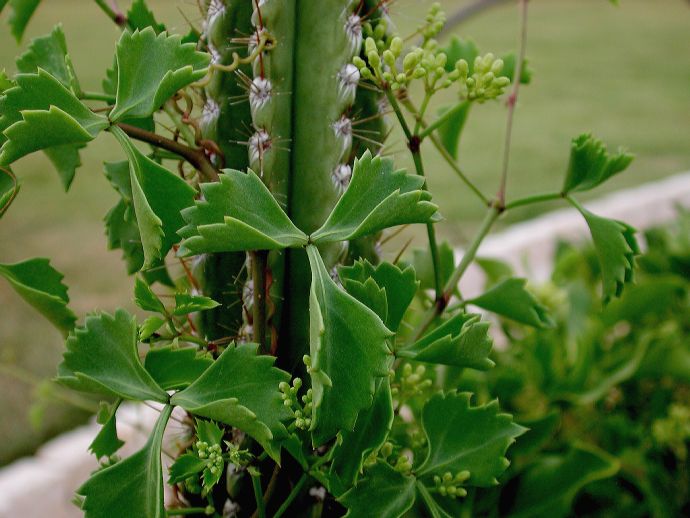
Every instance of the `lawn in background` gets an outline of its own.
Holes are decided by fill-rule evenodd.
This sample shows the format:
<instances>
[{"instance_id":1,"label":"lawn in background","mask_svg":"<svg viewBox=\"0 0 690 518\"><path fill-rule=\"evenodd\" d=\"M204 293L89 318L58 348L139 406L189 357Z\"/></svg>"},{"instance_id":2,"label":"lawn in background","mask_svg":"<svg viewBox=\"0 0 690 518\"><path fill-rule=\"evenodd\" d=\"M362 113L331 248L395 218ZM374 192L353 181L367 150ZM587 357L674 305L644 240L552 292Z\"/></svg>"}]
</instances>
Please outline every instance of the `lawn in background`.
<instances>
[{"instance_id":1,"label":"lawn in background","mask_svg":"<svg viewBox=\"0 0 690 518\"><path fill-rule=\"evenodd\" d=\"M522 90L516 118L508 191L509 198L560 187L571 137L589 130L615 147L624 144L638 156L630 170L595 194L644 182L690 168L690 55L687 51L690 10L684 0L623 0L617 9L605 0L535 0L531 1L528 56L534 72L533 83ZM49 256L69 286L73 307L80 317L92 309L112 310L119 306L131 307L131 281L127 279L117 251L107 252L102 219L117 199L101 173L101 162L123 157L112 137L104 135L82 153L83 164L69 193L65 194L51 165L39 155L24 158L14 169L23 184L19 198L0 223L0 262L13 262L36 256ZM96 91L110 62L118 32L93 3L83 0L45 0L30 25L22 49L31 37L47 33L58 20L63 22L71 55L84 88ZM0 306L4 312L0 327L0 360L24 368L40 378L53 376L64 345L59 335L4 284L0 282ZM0 373L0 464L32 450L42 439L75 421L76 414L59 405L45 416L43 429L33 430L27 416L33 390L31 386ZM506 108L498 102L474 109L462 145L460 163L469 176L488 194L494 193L497 185ZM454 244L464 244L485 211L430 148L426 165L431 189L447 220L439 225L440 234ZM458 35L471 35L483 52L512 50L516 43L517 15L511 2L457 27ZM172 28L186 33L186 23L177 8L199 26L200 20L193 0L152 0L148 2ZM413 29L431 1L399 0L391 8L401 30ZM3 19L0 31L0 66L13 73L14 56L20 52ZM391 146L400 165L408 165L403 143L397 136ZM509 216L508 221L529 217L552 206L541 206ZM464 2L446 0L443 5L450 13ZM414 234L416 245L424 246L423 233Z\"/></svg>"}]
</instances>

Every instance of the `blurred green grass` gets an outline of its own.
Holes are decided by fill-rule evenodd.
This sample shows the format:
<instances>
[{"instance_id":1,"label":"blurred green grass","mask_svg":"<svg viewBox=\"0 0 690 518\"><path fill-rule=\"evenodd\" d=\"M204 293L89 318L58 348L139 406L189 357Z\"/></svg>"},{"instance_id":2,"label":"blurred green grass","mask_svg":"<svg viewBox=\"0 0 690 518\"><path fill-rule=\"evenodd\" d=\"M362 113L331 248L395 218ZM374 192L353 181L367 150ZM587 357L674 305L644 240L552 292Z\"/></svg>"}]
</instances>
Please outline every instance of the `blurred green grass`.
<instances>
[{"instance_id":1,"label":"blurred green grass","mask_svg":"<svg viewBox=\"0 0 690 518\"><path fill-rule=\"evenodd\" d=\"M535 0L531 1L528 55L535 73L533 83L522 90L516 118L508 191L509 198L559 188L567 160L570 138L589 130L613 146L625 145L638 156L632 168L596 194L648 181L690 168L690 55L687 51L690 10L684 0L623 0L617 9L604 0ZM107 252L102 219L116 199L101 173L102 161L122 158L113 138L105 134L82 154L83 164L69 193L65 194L51 165L39 155L25 158L14 168L23 185L19 198L0 223L0 263L47 255L66 276L74 309L81 316L96 309L112 310L119 306L131 307L131 281L127 279L118 251ZM30 25L21 49L31 37L47 33L58 20L63 23L73 60L84 89L97 90L114 51L118 31L91 2L80 0L45 0ZM61 337L14 294L4 283L0 283L0 305L4 312L0 328L0 359L43 377L53 376L63 348ZM42 429L32 429L26 413L33 392L30 386L0 373L0 464L31 451L38 443L83 416L59 405L46 415ZM463 141L460 163L469 176L489 195L496 191L506 108L498 102L474 109ZM447 220L438 225L441 236L455 244L463 244L479 221L485 208L468 192L430 147L425 158L430 187ZM515 48L517 21L515 7L508 3L466 23L454 32L474 38L482 51L499 53ZM194 0L148 0L150 4L171 29L186 32L185 16L200 26ZM414 28L431 1L398 0L391 9L402 33ZM14 58L20 51L3 22L0 31L0 67L14 72ZM550 208L548 204L507 215L506 222L529 217ZM400 165L410 165L399 136L390 146ZM449 14L463 4L455 0L442 1ZM413 233L417 245L424 246L423 235ZM451 104L452 95L441 100Z\"/></svg>"}]
</instances>

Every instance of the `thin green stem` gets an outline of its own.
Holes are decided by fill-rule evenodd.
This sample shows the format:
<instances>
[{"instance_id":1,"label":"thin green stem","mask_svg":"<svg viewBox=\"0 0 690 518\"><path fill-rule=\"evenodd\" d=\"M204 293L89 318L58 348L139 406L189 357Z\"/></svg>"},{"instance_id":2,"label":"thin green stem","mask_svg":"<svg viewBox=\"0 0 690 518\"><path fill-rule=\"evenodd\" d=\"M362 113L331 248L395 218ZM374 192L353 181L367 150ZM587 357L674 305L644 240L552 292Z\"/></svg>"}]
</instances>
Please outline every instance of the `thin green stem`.
<instances>
[{"instance_id":1,"label":"thin green stem","mask_svg":"<svg viewBox=\"0 0 690 518\"><path fill-rule=\"evenodd\" d=\"M418 481L416 484L417 488L425 503L427 508L431 514L432 518L441 518L437 506L428 490L424 485L424 484Z\"/></svg>"},{"instance_id":2,"label":"thin green stem","mask_svg":"<svg viewBox=\"0 0 690 518\"><path fill-rule=\"evenodd\" d=\"M116 101L115 96L109 94L98 92L81 91L79 97L82 100L103 101L113 105Z\"/></svg>"},{"instance_id":3,"label":"thin green stem","mask_svg":"<svg viewBox=\"0 0 690 518\"><path fill-rule=\"evenodd\" d=\"M393 92L389 89L385 89L384 91L389 102L401 126L409 145L413 138L413 134L406 120L398 102Z\"/></svg>"},{"instance_id":4,"label":"thin green stem","mask_svg":"<svg viewBox=\"0 0 690 518\"><path fill-rule=\"evenodd\" d=\"M427 91L421 106L420 105L419 117L418 117L415 125L414 134L419 136L420 140L424 138L422 133L420 133L421 127L421 122L425 115L431 98L431 92Z\"/></svg>"},{"instance_id":5,"label":"thin green stem","mask_svg":"<svg viewBox=\"0 0 690 518\"><path fill-rule=\"evenodd\" d=\"M252 321L255 342L259 344L259 349L262 354L266 353L267 347L266 341L267 329L266 277L267 269L268 251L252 251L251 254L253 291L253 323Z\"/></svg>"},{"instance_id":6,"label":"thin green stem","mask_svg":"<svg viewBox=\"0 0 690 518\"><path fill-rule=\"evenodd\" d=\"M291 491L282 504L273 516L273 518L279 518L287 511L289 507L298 495L308 480L308 476L305 472L298 481Z\"/></svg>"},{"instance_id":7,"label":"thin green stem","mask_svg":"<svg viewBox=\"0 0 690 518\"><path fill-rule=\"evenodd\" d=\"M464 110L470 102L468 100L464 100L445 112L439 117L431 123L425 127L423 131L419 133L419 137L423 140L429 136L435 131L458 113ZM420 112L420 118L425 114ZM421 125L421 118L419 122Z\"/></svg>"},{"instance_id":8,"label":"thin green stem","mask_svg":"<svg viewBox=\"0 0 690 518\"><path fill-rule=\"evenodd\" d=\"M517 103L526 51L527 37L528 0L520 0L520 35L519 52L516 64L512 89L507 101L508 105L508 109L504 142L503 159L503 163L499 188L497 195L498 204L502 208L505 204L506 189L512 139L515 108Z\"/></svg>"},{"instance_id":9,"label":"thin green stem","mask_svg":"<svg viewBox=\"0 0 690 518\"><path fill-rule=\"evenodd\" d=\"M117 11L110 6L106 0L94 0L95 2L108 17L115 23L120 27L124 27L128 25L128 22L126 18L123 13Z\"/></svg>"},{"instance_id":10,"label":"thin green stem","mask_svg":"<svg viewBox=\"0 0 690 518\"><path fill-rule=\"evenodd\" d=\"M191 507L187 508L170 509L166 510L166 516L170 517L177 516L181 516L199 514L206 514L206 508L200 507Z\"/></svg>"},{"instance_id":11,"label":"thin green stem","mask_svg":"<svg viewBox=\"0 0 690 518\"><path fill-rule=\"evenodd\" d=\"M546 193L535 195L533 195L518 199L506 204L504 210L508 210L523 206L539 203L556 200L564 198L564 194L559 192L555 192L551 193Z\"/></svg>"},{"instance_id":12,"label":"thin green stem","mask_svg":"<svg viewBox=\"0 0 690 518\"><path fill-rule=\"evenodd\" d=\"M570 195L566 194L564 197L565 199L579 211L583 213L587 212L586 208L578 201Z\"/></svg>"},{"instance_id":13,"label":"thin green stem","mask_svg":"<svg viewBox=\"0 0 690 518\"><path fill-rule=\"evenodd\" d=\"M258 518L266 518L266 512L265 503L263 497L263 491L261 486L260 473L257 469L249 469L248 471L251 477L257 507L256 514Z\"/></svg>"}]
</instances>

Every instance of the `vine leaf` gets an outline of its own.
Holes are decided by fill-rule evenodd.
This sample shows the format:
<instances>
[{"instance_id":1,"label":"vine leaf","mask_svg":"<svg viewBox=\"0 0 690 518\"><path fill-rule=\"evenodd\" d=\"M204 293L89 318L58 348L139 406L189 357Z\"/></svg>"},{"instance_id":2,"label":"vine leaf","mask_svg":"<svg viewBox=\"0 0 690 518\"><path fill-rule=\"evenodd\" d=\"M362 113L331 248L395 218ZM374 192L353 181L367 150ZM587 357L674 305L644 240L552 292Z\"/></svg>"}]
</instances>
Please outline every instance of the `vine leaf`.
<instances>
[{"instance_id":1,"label":"vine leaf","mask_svg":"<svg viewBox=\"0 0 690 518\"><path fill-rule=\"evenodd\" d=\"M125 262L126 270L128 274L132 274L138 271L142 268L144 260L142 244L136 217L132 208L126 201L121 199L117 203L107 214L105 218L105 222L108 246L109 250L122 249L122 257Z\"/></svg>"},{"instance_id":2,"label":"vine leaf","mask_svg":"<svg viewBox=\"0 0 690 518\"><path fill-rule=\"evenodd\" d=\"M200 311L213 309L221 305L209 297L192 295L185 293L179 293L175 295L175 307L172 313L176 316L181 316Z\"/></svg>"},{"instance_id":3,"label":"vine leaf","mask_svg":"<svg viewBox=\"0 0 690 518\"><path fill-rule=\"evenodd\" d=\"M429 201L432 196L422 188L425 182L424 177L409 174L403 170L394 170L392 160L379 157L372 157L371 151L366 151L363 156L355 161L351 182L322 227L314 232L311 240L317 244L350 240L397 225L438 221L440 217L437 211L437 206Z\"/></svg>"},{"instance_id":4,"label":"vine leaf","mask_svg":"<svg viewBox=\"0 0 690 518\"><path fill-rule=\"evenodd\" d=\"M127 20L128 26L135 29L142 30L148 27L153 28L156 34L159 34L166 30L165 25L157 22L153 13L148 7L145 0L134 0L131 5L129 10L127 13Z\"/></svg>"},{"instance_id":5,"label":"vine leaf","mask_svg":"<svg viewBox=\"0 0 690 518\"><path fill-rule=\"evenodd\" d=\"M153 335L159 329L166 323L166 319L156 316L151 316L146 318L139 327L139 341L145 341Z\"/></svg>"},{"instance_id":6,"label":"vine leaf","mask_svg":"<svg viewBox=\"0 0 690 518\"><path fill-rule=\"evenodd\" d=\"M3 134L5 142L0 150L0 164L9 164L26 155L38 150L44 150L69 146L82 146L94 139L101 131L109 126L107 118L93 112L83 104L57 79L40 68L36 74L19 74L16 78L17 86L6 90L0 98L0 130ZM53 159L59 159L64 153L64 149L58 149L53 155ZM63 177L63 182L67 185L69 178ZM75 161L72 155L69 160Z\"/></svg>"},{"instance_id":7,"label":"vine leaf","mask_svg":"<svg viewBox=\"0 0 690 518\"><path fill-rule=\"evenodd\" d=\"M365 285L369 279L373 279L377 286L385 291L387 302L387 312L382 318L387 328L394 332L397 331L405 313L414 298L419 285L413 268L409 266L403 270L391 263L385 262L375 266L366 260L360 260L349 266L339 268L339 275L345 289L356 298L360 299L354 295L353 290Z\"/></svg>"},{"instance_id":8,"label":"vine leaf","mask_svg":"<svg viewBox=\"0 0 690 518\"><path fill-rule=\"evenodd\" d=\"M542 305L525 289L526 279L518 278L509 278L500 282L478 297L466 301L469 303L521 323L539 328L546 328L553 327L554 323L548 312L547 308Z\"/></svg>"},{"instance_id":9,"label":"vine leaf","mask_svg":"<svg viewBox=\"0 0 690 518\"><path fill-rule=\"evenodd\" d=\"M0 70L0 94L1 94L8 89L16 85L15 84L9 77L8 77L6 72L5 69L1 69L3 70Z\"/></svg>"},{"instance_id":10,"label":"vine leaf","mask_svg":"<svg viewBox=\"0 0 690 518\"><path fill-rule=\"evenodd\" d=\"M366 475L356 486L340 497L339 501L349 510L345 518L364 518L374 516L378 518L400 518L412 508L416 497L415 478L402 474L386 463L379 462L367 470Z\"/></svg>"},{"instance_id":11,"label":"vine leaf","mask_svg":"<svg viewBox=\"0 0 690 518\"><path fill-rule=\"evenodd\" d=\"M389 379L382 378L377 381L377 387L371 407L359 413L354 430L342 432L342 443L336 448L330 470L331 483L329 488L336 496L355 484L367 457L383 445L387 438L393 423L393 405Z\"/></svg>"},{"instance_id":12,"label":"vine leaf","mask_svg":"<svg viewBox=\"0 0 690 518\"><path fill-rule=\"evenodd\" d=\"M80 505L85 514L85 518L99 518L105 516L116 518L129 518L135 516L144 516L148 518L165 518L163 479L162 475L161 454L163 435L172 410L172 406L165 406L146 444L141 450L126 459L94 473L88 481L77 490L77 495L84 497Z\"/></svg>"},{"instance_id":13,"label":"vine leaf","mask_svg":"<svg viewBox=\"0 0 690 518\"><path fill-rule=\"evenodd\" d=\"M113 127L112 133L118 139L129 159L130 176L130 185L134 210L139 229L144 255L144 268L154 267L156 262L161 260L179 239L177 231L184 223L180 211L193 204L195 190L181 178L147 157L139 151L121 129Z\"/></svg>"},{"instance_id":14,"label":"vine leaf","mask_svg":"<svg viewBox=\"0 0 690 518\"><path fill-rule=\"evenodd\" d=\"M143 118L151 115L179 90L204 76L210 59L208 55L197 51L195 44L182 44L180 36L168 36L165 32L158 35L152 27L132 32L124 31L118 43L116 52L118 79L115 105L108 118L113 121L120 121L126 118Z\"/></svg>"},{"instance_id":15,"label":"vine leaf","mask_svg":"<svg viewBox=\"0 0 690 518\"><path fill-rule=\"evenodd\" d=\"M166 310L162 302L157 295L154 294L150 287L145 281L138 277L135 279L135 286L134 293L135 297L134 301L137 306L145 311L148 311L158 313L165 314Z\"/></svg>"},{"instance_id":16,"label":"vine leaf","mask_svg":"<svg viewBox=\"0 0 690 518\"><path fill-rule=\"evenodd\" d=\"M102 402L97 416L97 422L103 426L88 448L97 458L108 457L112 455L124 445L124 441L122 441L118 438L116 424L116 413L122 399L118 399L114 404L109 405Z\"/></svg>"},{"instance_id":17,"label":"vine leaf","mask_svg":"<svg viewBox=\"0 0 690 518\"><path fill-rule=\"evenodd\" d=\"M106 313L86 317L85 326L75 329L66 341L67 350L58 369L58 381L76 390L106 394L125 399L140 401L152 400L164 403L168 402L168 395L154 380L142 365L139 359L137 345L138 333L136 319L124 310L118 309L113 317Z\"/></svg>"},{"instance_id":18,"label":"vine leaf","mask_svg":"<svg viewBox=\"0 0 690 518\"><path fill-rule=\"evenodd\" d=\"M611 155L603 142L588 134L583 134L573 140L571 146L570 160L563 188L564 193L590 190L600 185L613 176L627 169L633 159L632 155L622 150L618 151L615 155Z\"/></svg>"},{"instance_id":19,"label":"vine leaf","mask_svg":"<svg viewBox=\"0 0 690 518\"><path fill-rule=\"evenodd\" d=\"M413 259L412 263L418 280L420 281L420 287L425 290L434 289L435 285L433 260L429 248L425 249L415 249L413 252ZM455 268L455 261L453 249L447 242L443 242L438 246L441 280L442 285L446 284L450 278Z\"/></svg>"},{"instance_id":20,"label":"vine leaf","mask_svg":"<svg viewBox=\"0 0 690 518\"><path fill-rule=\"evenodd\" d=\"M201 459L197 456L191 453L187 453L178 457L170 467L168 484L173 484L183 482L188 478L205 470L208 462L206 459Z\"/></svg>"},{"instance_id":21,"label":"vine leaf","mask_svg":"<svg viewBox=\"0 0 690 518\"><path fill-rule=\"evenodd\" d=\"M309 371L312 379L313 399L312 439L316 446L323 444L342 430L353 431L358 413L372 405L376 378L387 376L392 355L387 345L387 340L392 334L373 311L338 287L330 276L316 247L310 244L307 249L312 276L310 295L310 345L311 365Z\"/></svg>"},{"instance_id":22,"label":"vine leaf","mask_svg":"<svg viewBox=\"0 0 690 518\"><path fill-rule=\"evenodd\" d=\"M182 389L188 386L198 379L214 362L208 357L198 356L196 350L191 348L181 349L176 349L171 346L152 348L145 357L144 367L163 390Z\"/></svg>"},{"instance_id":23,"label":"vine leaf","mask_svg":"<svg viewBox=\"0 0 690 518\"><path fill-rule=\"evenodd\" d=\"M202 184L201 189L204 198L196 202L194 206L183 211L182 216L188 224L178 232L184 239L177 254L184 256L210 252L224 252L250 250L270 250L302 246L307 243L307 236L293 224L258 176L250 170L247 174L234 170L226 170L219 178L219 182Z\"/></svg>"},{"instance_id":24,"label":"vine leaf","mask_svg":"<svg viewBox=\"0 0 690 518\"><path fill-rule=\"evenodd\" d=\"M67 287L62 283L63 275L56 270L49 264L49 260L44 258L36 258L13 264L0 264L0 276L4 277L18 294L52 323L66 336L73 329L77 319L73 312L67 307L69 300Z\"/></svg>"},{"instance_id":25,"label":"vine leaf","mask_svg":"<svg viewBox=\"0 0 690 518\"><path fill-rule=\"evenodd\" d=\"M480 315L466 313L455 315L416 342L408 348L396 352L396 356L403 358L408 358L416 361L482 370L487 370L493 367L495 362L488 358L494 343L489 333L489 323L481 321Z\"/></svg>"},{"instance_id":26,"label":"vine leaf","mask_svg":"<svg viewBox=\"0 0 690 518\"><path fill-rule=\"evenodd\" d=\"M544 455L524 473L518 480L517 495L509 518L526 518L547 516L562 517L569 515L571 511L571 504L577 493L588 483L614 476L620 467L617 460L604 452L592 446L581 444L577 444L564 455Z\"/></svg>"},{"instance_id":27,"label":"vine leaf","mask_svg":"<svg viewBox=\"0 0 690 518\"><path fill-rule=\"evenodd\" d=\"M280 454L279 441L287 436L287 432L281 421L289 419L291 415L289 409L284 406L278 386L282 382L290 380L289 374L273 366L275 358L257 354L258 344L242 344L235 347L231 344L221 355L197 380L184 390L175 394L171 400L172 404L180 406L192 414L224 423L239 428L254 438L278 462Z\"/></svg>"},{"instance_id":28,"label":"vine leaf","mask_svg":"<svg viewBox=\"0 0 690 518\"><path fill-rule=\"evenodd\" d=\"M41 1L42 0L2 0L0 3L0 12L8 2L12 10L12 12L8 21L12 34L19 43L30 20Z\"/></svg>"},{"instance_id":29,"label":"vine leaf","mask_svg":"<svg viewBox=\"0 0 690 518\"><path fill-rule=\"evenodd\" d=\"M462 104L462 108L457 111L437 129L440 141L443 146L453 158L457 160L460 140L461 135L468 117L471 105L469 101ZM439 111L438 117L443 116L451 107L446 107Z\"/></svg>"},{"instance_id":30,"label":"vine leaf","mask_svg":"<svg viewBox=\"0 0 690 518\"><path fill-rule=\"evenodd\" d=\"M2 218L9 208L18 194L20 189L20 185L15 175L8 169L0 168L0 218Z\"/></svg>"},{"instance_id":31,"label":"vine leaf","mask_svg":"<svg viewBox=\"0 0 690 518\"><path fill-rule=\"evenodd\" d=\"M496 400L482 406L470 406L471 394L451 392L433 396L426 404L422 412L422 424L428 445L427 457L415 471L419 478L435 474L442 476L445 472L458 473L465 470L470 471L469 485L481 487L497 485L497 479L509 465L509 461L504 456L508 448L526 429L512 421L512 416L499 413L499 406Z\"/></svg>"},{"instance_id":32,"label":"vine leaf","mask_svg":"<svg viewBox=\"0 0 690 518\"><path fill-rule=\"evenodd\" d=\"M635 234L636 230L626 223L597 216L583 208L579 207L580 211L588 224L596 252L600 262L603 287L603 299L605 304L609 302L612 297L620 297L626 284L632 283L634 275L634 257L640 253Z\"/></svg>"}]
</instances>

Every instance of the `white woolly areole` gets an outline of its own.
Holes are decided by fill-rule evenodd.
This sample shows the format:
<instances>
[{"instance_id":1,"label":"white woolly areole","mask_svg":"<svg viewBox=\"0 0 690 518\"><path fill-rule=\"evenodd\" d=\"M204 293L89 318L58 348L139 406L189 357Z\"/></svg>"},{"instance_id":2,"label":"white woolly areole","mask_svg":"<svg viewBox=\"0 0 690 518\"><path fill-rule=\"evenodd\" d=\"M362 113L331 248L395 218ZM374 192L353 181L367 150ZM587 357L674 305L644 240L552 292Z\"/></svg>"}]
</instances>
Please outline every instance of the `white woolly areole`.
<instances>
[{"instance_id":1,"label":"white woolly areole","mask_svg":"<svg viewBox=\"0 0 690 518\"><path fill-rule=\"evenodd\" d=\"M255 77L252 82L249 89L249 97L250 105L253 116L256 116L256 113L267 105L271 101L273 88L271 81L265 78L259 77Z\"/></svg>"},{"instance_id":2,"label":"white woolly areole","mask_svg":"<svg viewBox=\"0 0 690 518\"><path fill-rule=\"evenodd\" d=\"M267 152L271 149L272 143L270 135L264 129L260 129L251 136L248 143L249 145L249 154L250 162L253 164L259 163Z\"/></svg>"},{"instance_id":3,"label":"white woolly areole","mask_svg":"<svg viewBox=\"0 0 690 518\"><path fill-rule=\"evenodd\" d=\"M216 122L220 115L221 110L219 104L215 100L211 98L207 98L206 102L202 110L201 118L200 122L203 127L208 127Z\"/></svg>"},{"instance_id":4,"label":"white woolly areole","mask_svg":"<svg viewBox=\"0 0 690 518\"><path fill-rule=\"evenodd\" d=\"M337 140L341 145L341 151L339 159L343 159L349 152L351 148L353 139L352 120L345 115L331 125Z\"/></svg>"},{"instance_id":5,"label":"white woolly areole","mask_svg":"<svg viewBox=\"0 0 690 518\"><path fill-rule=\"evenodd\" d=\"M338 74L338 93L339 99L348 106L353 104L355 100L357 87L360 79L360 73L358 68L352 63L348 63L342 67Z\"/></svg>"},{"instance_id":6,"label":"white woolly areole","mask_svg":"<svg viewBox=\"0 0 690 518\"><path fill-rule=\"evenodd\" d=\"M331 174L331 178L334 186L339 194L342 194L347 188L350 182L352 174L352 169L350 165L346 164L338 164L334 169Z\"/></svg>"},{"instance_id":7,"label":"white woolly areole","mask_svg":"<svg viewBox=\"0 0 690 518\"><path fill-rule=\"evenodd\" d=\"M218 18L224 14L226 7L222 0L211 0L208 6L207 11L207 15L204 24L204 28L211 26Z\"/></svg>"},{"instance_id":8,"label":"white woolly areole","mask_svg":"<svg viewBox=\"0 0 690 518\"><path fill-rule=\"evenodd\" d=\"M358 55L361 49L363 40L362 22L361 17L353 13L347 17L344 28L348 41L348 49L351 56Z\"/></svg>"}]
</instances>

